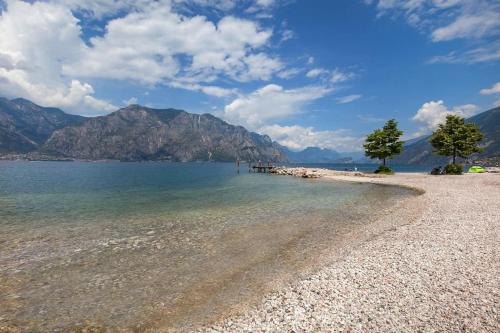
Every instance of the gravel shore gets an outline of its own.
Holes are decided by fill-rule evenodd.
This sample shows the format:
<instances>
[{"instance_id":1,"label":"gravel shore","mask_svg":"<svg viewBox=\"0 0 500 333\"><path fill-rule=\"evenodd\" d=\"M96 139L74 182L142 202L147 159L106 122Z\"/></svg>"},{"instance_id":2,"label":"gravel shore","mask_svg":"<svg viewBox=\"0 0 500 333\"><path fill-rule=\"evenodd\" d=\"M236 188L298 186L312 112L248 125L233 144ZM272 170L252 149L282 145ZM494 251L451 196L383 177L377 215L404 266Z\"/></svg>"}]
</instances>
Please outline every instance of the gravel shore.
<instances>
[{"instance_id":1,"label":"gravel shore","mask_svg":"<svg viewBox=\"0 0 500 333\"><path fill-rule=\"evenodd\" d=\"M266 296L260 304L245 313L228 318L202 331L217 332L305 332L332 331L349 332L500 332L500 174L468 174L461 176L433 176L421 174L401 174L385 177L367 177L351 176L332 171L319 170L315 173L326 179L405 185L422 189L425 194L410 199L393 209L371 228L382 225L394 227L370 239L314 273Z\"/></svg>"}]
</instances>

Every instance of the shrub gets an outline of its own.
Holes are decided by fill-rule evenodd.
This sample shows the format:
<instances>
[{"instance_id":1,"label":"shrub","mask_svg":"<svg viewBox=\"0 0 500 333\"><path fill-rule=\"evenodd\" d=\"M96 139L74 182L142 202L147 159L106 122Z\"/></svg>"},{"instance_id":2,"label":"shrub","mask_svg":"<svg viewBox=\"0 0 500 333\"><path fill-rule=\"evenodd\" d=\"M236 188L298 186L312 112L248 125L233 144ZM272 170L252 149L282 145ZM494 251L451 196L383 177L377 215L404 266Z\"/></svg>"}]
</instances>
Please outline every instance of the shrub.
<instances>
[{"instance_id":1,"label":"shrub","mask_svg":"<svg viewBox=\"0 0 500 333\"><path fill-rule=\"evenodd\" d=\"M444 170L445 172L445 174L456 175L461 175L463 172L463 165L459 164L450 164L446 166Z\"/></svg>"},{"instance_id":2,"label":"shrub","mask_svg":"<svg viewBox=\"0 0 500 333\"><path fill-rule=\"evenodd\" d=\"M376 174L394 174L393 170L386 166L382 165L380 165L375 171Z\"/></svg>"}]
</instances>

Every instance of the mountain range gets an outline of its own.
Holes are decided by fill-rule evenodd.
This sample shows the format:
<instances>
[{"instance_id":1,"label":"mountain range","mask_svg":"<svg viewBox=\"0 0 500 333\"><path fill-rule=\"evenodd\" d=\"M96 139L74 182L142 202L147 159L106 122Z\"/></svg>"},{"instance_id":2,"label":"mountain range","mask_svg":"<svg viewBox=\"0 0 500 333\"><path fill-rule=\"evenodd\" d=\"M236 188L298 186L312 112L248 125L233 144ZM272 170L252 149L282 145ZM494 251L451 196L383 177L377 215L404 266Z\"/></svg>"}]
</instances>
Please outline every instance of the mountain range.
<instances>
[{"instance_id":1,"label":"mountain range","mask_svg":"<svg viewBox=\"0 0 500 333\"><path fill-rule=\"evenodd\" d=\"M287 159L281 152L283 148L266 136L251 132L240 126L233 126L209 114L192 114L181 110L171 109L155 109L134 105L124 108L105 116L90 118L66 114L61 110L53 108L45 108L23 99L8 100L3 97L0 101L0 153L6 154L36 152L52 156L91 160L109 159L129 161L152 160L193 161L233 161L237 159L253 161L279 161Z\"/></svg>"},{"instance_id":2,"label":"mountain range","mask_svg":"<svg viewBox=\"0 0 500 333\"><path fill-rule=\"evenodd\" d=\"M362 152L354 152L342 153L331 149L315 147L307 147L306 149L299 151L294 151L284 148L284 152L288 158L289 162L296 163L348 163L364 161L365 160L364 156Z\"/></svg>"},{"instance_id":3,"label":"mountain range","mask_svg":"<svg viewBox=\"0 0 500 333\"><path fill-rule=\"evenodd\" d=\"M84 117L67 114L60 110L55 108L47 108L41 107L25 99L19 99L9 100L5 98L0 98L0 154L13 152L22 153L38 150L55 131L69 125L76 125L82 123L85 119Z\"/></svg>"},{"instance_id":4,"label":"mountain range","mask_svg":"<svg viewBox=\"0 0 500 333\"><path fill-rule=\"evenodd\" d=\"M105 116L90 118L68 114L57 108L43 107L21 98L11 100L0 97L0 157L25 155L48 156L60 159L73 159L96 160L109 159L127 161L158 160L179 161L233 161L237 160L309 163L335 163L368 162L360 152L340 153L330 149L309 147L301 151L293 151L274 142L269 136L247 131L244 127L232 125L210 114L194 114L175 109L156 109L135 105L131 105ZM485 140L481 143L485 150L474 158L500 156L500 106L467 119L468 122L476 123L485 135ZM427 136L409 141L405 145L403 153L395 158L391 163L400 164L445 164L449 158L434 155Z\"/></svg>"}]
</instances>

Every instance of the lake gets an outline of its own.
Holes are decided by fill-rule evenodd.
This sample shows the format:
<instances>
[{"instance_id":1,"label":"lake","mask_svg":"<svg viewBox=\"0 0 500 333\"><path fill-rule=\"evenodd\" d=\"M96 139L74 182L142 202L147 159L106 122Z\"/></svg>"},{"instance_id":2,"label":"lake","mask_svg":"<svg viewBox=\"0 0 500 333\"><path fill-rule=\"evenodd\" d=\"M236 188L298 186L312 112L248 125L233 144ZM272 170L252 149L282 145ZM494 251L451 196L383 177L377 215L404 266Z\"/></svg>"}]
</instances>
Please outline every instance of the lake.
<instances>
[{"instance_id":1,"label":"lake","mask_svg":"<svg viewBox=\"0 0 500 333\"><path fill-rule=\"evenodd\" d=\"M241 166L239 173L234 164L214 163L23 162L0 162L0 326L36 331L64 331L87 327L145 331L161 328L186 330L247 305L280 284L295 278L304 271L318 266L325 254L333 253L345 235L362 228L376 217L380 207L387 207L391 202L415 195L411 190L396 187L317 180L249 173L247 167Z\"/></svg>"}]
</instances>

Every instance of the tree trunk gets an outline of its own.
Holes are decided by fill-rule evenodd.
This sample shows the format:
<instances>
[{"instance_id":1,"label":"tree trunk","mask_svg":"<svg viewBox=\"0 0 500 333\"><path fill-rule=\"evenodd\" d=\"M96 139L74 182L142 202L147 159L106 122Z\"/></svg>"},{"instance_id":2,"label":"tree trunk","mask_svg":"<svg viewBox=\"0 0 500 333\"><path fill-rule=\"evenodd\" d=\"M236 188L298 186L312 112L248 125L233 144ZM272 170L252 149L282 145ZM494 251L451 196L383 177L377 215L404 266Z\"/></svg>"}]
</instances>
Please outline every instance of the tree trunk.
<instances>
[{"instance_id":1,"label":"tree trunk","mask_svg":"<svg viewBox=\"0 0 500 333\"><path fill-rule=\"evenodd\" d=\"M453 155L453 164L457 163L456 162L456 148L454 148Z\"/></svg>"},{"instance_id":2,"label":"tree trunk","mask_svg":"<svg viewBox=\"0 0 500 333\"><path fill-rule=\"evenodd\" d=\"M386 164L386 158L383 158L383 165L385 168Z\"/></svg>"}]
</instances>

